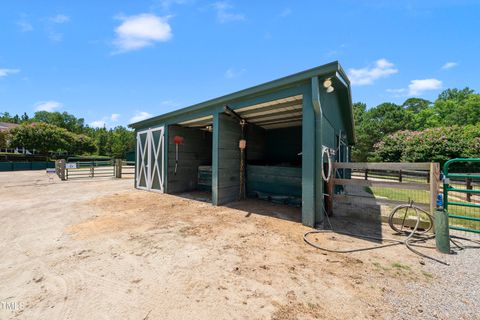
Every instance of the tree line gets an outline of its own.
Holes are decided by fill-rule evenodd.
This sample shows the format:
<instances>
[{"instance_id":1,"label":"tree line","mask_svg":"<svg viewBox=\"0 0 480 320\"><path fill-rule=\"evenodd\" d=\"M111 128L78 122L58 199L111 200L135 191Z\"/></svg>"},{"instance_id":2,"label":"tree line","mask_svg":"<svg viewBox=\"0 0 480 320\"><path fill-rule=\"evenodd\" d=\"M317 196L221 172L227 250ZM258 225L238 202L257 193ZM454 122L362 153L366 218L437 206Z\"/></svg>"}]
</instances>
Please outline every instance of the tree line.
<instances>
[{"instance_id":1,"label":"tree line","mask_svg":"<svg viewBox=\"0 0 480 320\"><path fill-rule=\"evenodd\" d=\"M352 160L360 162L371 161L380 161L397 162L401 161L424 162L437 161L442 163L449 159L457 157L480 157L480 95L469 88L462 89L448 89L439 94L436 100L432 102L421 98L409 98L401 105L387 102L367 110L366 104L360 102L354 103L353 108L355 122L356 144L352 150Z\"/></svg>"},{"instance_id":2,"label":"tree line","mask_svg":"<svg viewBox=\"0 0 480 320\"><path fill-rule=\"evenodd\" d=\"M118 126L110 129L104 128L92 128L85 124L83 118L78 118L73 115L66 112L57 112L37 111L32 118L25 113L22 116L16 115L11 116L8 112L0 113L0 122L16 123L21 125L6 132L0 133L0 147L24 147L30 150L34 149L45 155L51 152L66 152L72 155L94 155L107 156L117 158L125 158L129 151L134 150L135 144L134 132L122 126Z\"/></svg>"},{"instance_id":3,"label":"tree line","mask_svg":"<svg viewBox=\"0 0 480 320\"><path fill-rule=\"evenodd\" d=\"M437 161L442 162L455 157L480 157L480 95L469 88L462 89L448 89L439 94L436 100L432 102L421 98L408 98L402 105L386 102L367 110L366 104L361 102L354 103L353 108L355 123L356 143L352 150L352 160L360 162L371 161L387 161L391 162L406 161ZM26 114L12 116L8 113L0 113L0 122L19 123L20 127L9 130L8 135L0 133L0 147L7 147L7 141L10 147L24 147L28 149L35 149L45 154L51 151L65 151L71 154L82 155L99 155L120 158L124 158L127 152L134 149L135 145L134 133L121 125L111 129L101 128L93 128L85 125L84 120L66 112L56 112L38 111L31 118Z\"/></svg>"}]
</instances>

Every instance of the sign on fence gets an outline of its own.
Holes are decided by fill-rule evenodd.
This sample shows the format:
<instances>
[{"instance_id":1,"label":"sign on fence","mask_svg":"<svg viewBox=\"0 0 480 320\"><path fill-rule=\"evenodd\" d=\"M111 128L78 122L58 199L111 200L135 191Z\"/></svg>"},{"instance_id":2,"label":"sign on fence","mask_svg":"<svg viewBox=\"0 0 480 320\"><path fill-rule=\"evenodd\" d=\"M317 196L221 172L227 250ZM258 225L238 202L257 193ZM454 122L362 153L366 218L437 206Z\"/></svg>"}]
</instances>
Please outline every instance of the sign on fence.
<instances>
[{"instance_id":1,"label":"sign on fence","mask_svg":"<svg viewBox=\"0 0 480 320\"><path fill-rule=\"evenodd\" d=\"M77 167L77 163L66 163L65 166L66 169L76 169Z\"/></svg>"}]
</instances>

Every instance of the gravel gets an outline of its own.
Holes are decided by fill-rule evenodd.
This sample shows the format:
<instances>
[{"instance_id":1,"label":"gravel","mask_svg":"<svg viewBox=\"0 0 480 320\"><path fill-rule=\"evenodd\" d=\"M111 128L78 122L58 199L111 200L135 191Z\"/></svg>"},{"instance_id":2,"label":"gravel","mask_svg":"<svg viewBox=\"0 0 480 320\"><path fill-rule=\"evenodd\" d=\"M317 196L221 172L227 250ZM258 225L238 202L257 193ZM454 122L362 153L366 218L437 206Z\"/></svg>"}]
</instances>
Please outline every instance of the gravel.
<instances>
[{"instance_id":1,"label":"gravel","mask_svg":"<svg viewBox=\"0 0 480 320\"><path fill-rule=\"evenodd\" d=\"M402 290L391 290L388 299L394 308L393 319L480 319L480 305L479 301L480 295L480 249L469 248L450 255L439 256L450 264L448 266L429 260L424 260L425 264L423 270L424 274L431 276L431 280L424 282L408 281ZM462 241L466 245L472 243Z\"/></svg>"}]
</instances>

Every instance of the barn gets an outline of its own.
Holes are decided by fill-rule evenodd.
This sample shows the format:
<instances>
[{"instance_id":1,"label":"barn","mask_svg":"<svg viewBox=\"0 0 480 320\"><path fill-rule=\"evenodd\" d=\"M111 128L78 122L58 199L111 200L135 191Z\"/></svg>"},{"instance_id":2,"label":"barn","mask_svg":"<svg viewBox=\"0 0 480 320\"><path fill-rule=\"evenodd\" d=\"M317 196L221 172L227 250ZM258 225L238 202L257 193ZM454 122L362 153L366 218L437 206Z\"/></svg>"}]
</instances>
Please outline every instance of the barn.
<instances>
[{"instance_id":1,"label":"barn","mask_svg":"<svg viewBox=\"0 0 480 320\"><path fill-rule=\"evenodd\" d=\"M250 197L255 197L289 205L301 206L302 223L308 226L314 226L322 222L324 217L324 191L329 161L348 162L350 155L350 147L354 142L354 123L349 81L339 62L335 61L324 65L161 115L131 124L137 135L135 188L171 194L177 194L199 190L209 193L212 205L220 205Z\"/></svg>"}]
</instances>

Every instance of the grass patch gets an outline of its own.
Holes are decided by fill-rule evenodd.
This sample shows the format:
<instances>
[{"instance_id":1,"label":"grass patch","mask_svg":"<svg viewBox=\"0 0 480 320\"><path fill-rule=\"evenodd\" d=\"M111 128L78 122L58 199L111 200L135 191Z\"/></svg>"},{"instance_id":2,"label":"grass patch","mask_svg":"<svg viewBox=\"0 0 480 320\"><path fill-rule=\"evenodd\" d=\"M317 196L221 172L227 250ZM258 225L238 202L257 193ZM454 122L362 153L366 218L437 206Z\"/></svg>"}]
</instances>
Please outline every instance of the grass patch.
<instances>
[{"instance_id":1,"label":"grass patch","mask_svg":"<svg viewBox=\"0 0 480 320\"><path fill-rule=\"evenodd\" d=\"M392 263L391 267L401 270L410 271L411 269L411 267L405 264L402 264L398 262Z\"/></svg>"},{"instance_id":2,"label":"grass patch","mask_svg":"<svg viewBox=\"0 0 480 320\"><path fill-rule=\"evenodd\" d=\"M428 204L430 199L429 192L424 190L395 189L391 188L375 187L366 187L365 191L371 194L376 198L384 198L392 200L403 201L407 203L409 199L414 201L416 203L424 203Z\"/></svg>"},{"instance_id":3,"label":"grass patch","mask_svg":"<svg viewBox=\"0 0 480 320\"><path fill-rule=\"evenodd\" d=\"M374 266L379 269L381 269L385 271L391 270L390 269L390 268L386 266L384 266L378 262L374 262L372 263L373 265Z\"/></svg>"}]
</instances>

